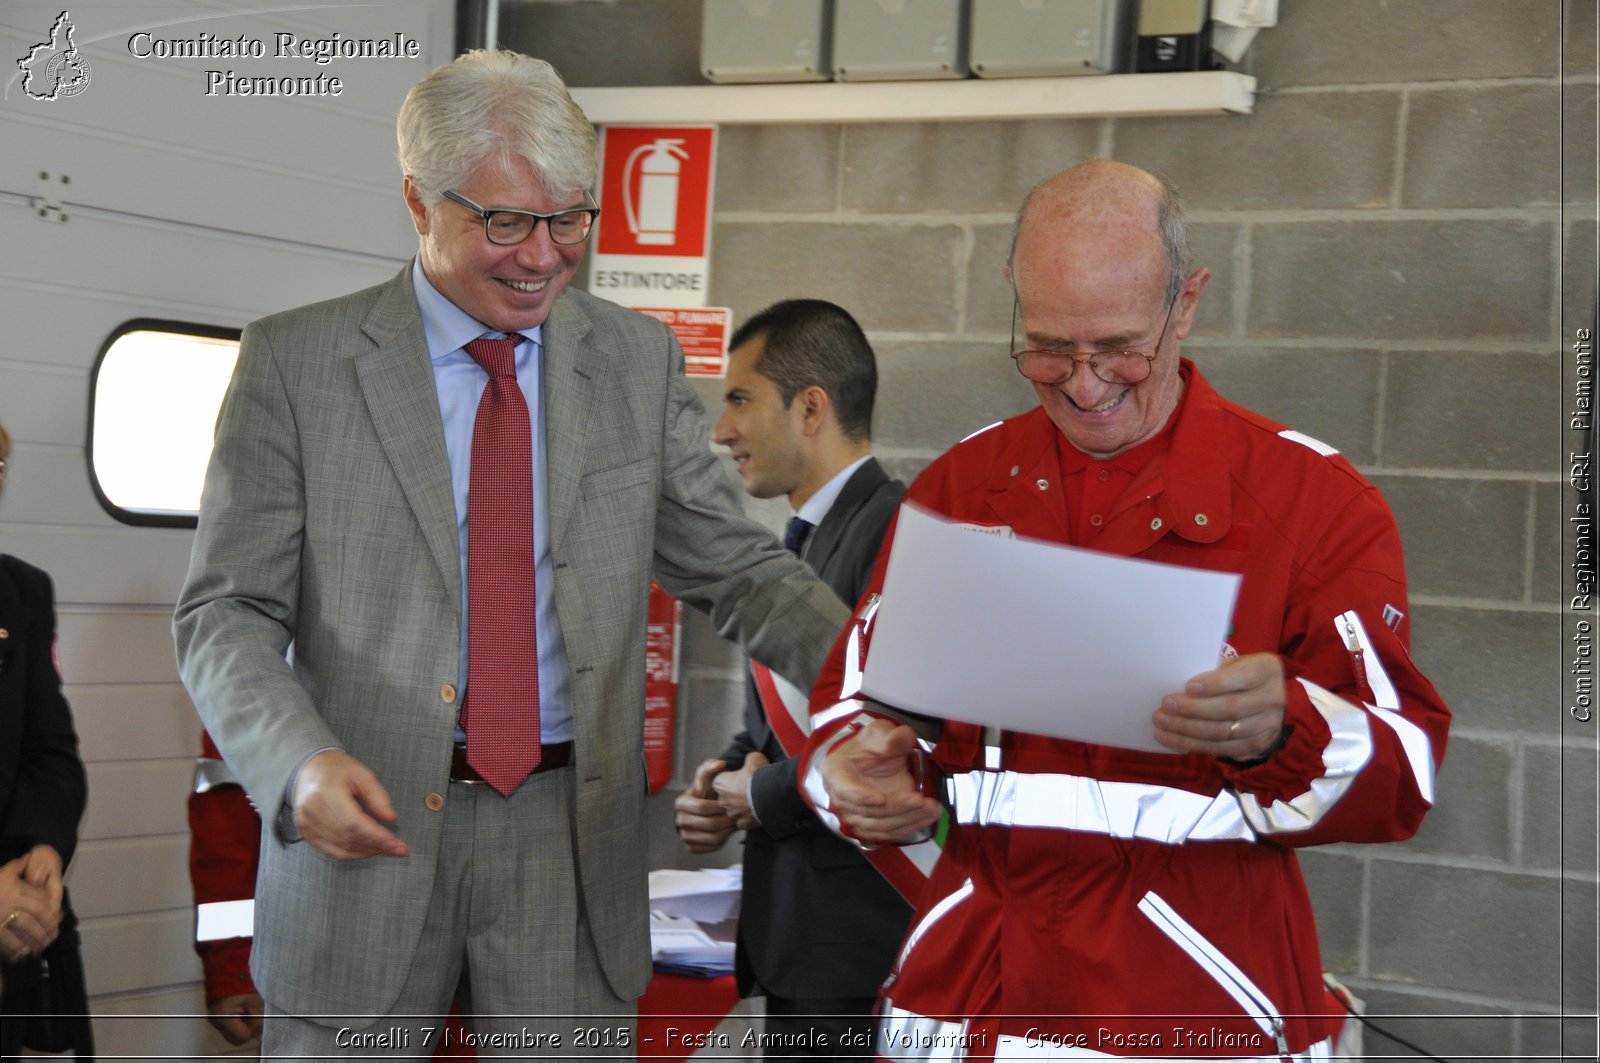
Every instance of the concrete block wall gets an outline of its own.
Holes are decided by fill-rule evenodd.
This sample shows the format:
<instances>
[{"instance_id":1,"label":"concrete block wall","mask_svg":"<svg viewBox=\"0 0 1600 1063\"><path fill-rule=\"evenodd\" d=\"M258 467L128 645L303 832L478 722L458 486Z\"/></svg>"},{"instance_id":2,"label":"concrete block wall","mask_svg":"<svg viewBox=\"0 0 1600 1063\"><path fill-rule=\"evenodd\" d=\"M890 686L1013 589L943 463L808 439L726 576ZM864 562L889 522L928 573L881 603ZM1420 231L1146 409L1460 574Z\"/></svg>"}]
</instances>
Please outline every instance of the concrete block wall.
<instances>
[{"instance_id":1,"label":"concrete block wall","mask_svg":"<svg viewBox=\"0 0 1600 1063\"><path fill-rule=\"evenodd\" d=\"M1595 1054L1596 732L1566 715L1562 625L1565 339L1593 319L1595 274L1595 10L1586 0L1282 0L1279 26L1260 35L1246 63L1263 88L1253 116L895 125L727 126L721 130L711 301L746 317L775 299L804 295L834 299L860 317L881 357L877 450L904 477L968 432L1032 404L1004 357L1012 304L1000 274L1013 210L1034 182L1076 161L1107 155L1165 173L1185 193L1200 261L1215 272L1194 334L1184 347L1225 394L1340 448L1383 489L1398 517L1409 557L1415 653L1455 710L1456 723L1433 814L1409 844L1331 847L1304 853L1327 961L1397 1033L1438 1055ZM738 726L740 664L701 622L689 621L678 784ZM671 835L670 793L654 803L653 864L689 864ZM1370 1055L1405 1051L1369 1033ZM776 527L785 511L767 503L757 510ZM716 387L700 387L714 411Z\"/></svg>"}]
</instances>

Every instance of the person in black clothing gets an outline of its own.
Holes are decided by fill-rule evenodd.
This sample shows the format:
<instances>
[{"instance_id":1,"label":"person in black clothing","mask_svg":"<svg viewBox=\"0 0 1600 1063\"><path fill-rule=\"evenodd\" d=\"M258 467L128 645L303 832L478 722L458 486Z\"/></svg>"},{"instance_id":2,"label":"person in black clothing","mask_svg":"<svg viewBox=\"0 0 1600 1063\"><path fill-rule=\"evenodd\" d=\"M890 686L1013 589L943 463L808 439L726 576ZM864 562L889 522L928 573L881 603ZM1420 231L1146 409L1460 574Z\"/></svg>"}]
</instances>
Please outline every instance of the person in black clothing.
<instances>
[{"instance_id":1,"label":"person in black clothing","mask_svg":"<svg viewBox=\"0 0 1600 1063\"><path fill-rule=\"evenodd\" d=\"M23 1046L48 1051L76 1050L79 1059L91 1058L93 1050L74 918L67 901L62 874L74 850L86 799L86 778L69 709L54 660L55 618L52 584L46 573L7 554L0 554L0 960L0 1016L34 1015L40 1018L0 1021L0 1058L19 1056ZM0 425L0 493L4 487L12 450L9 434Z\"/></svg>"}]
</instances>

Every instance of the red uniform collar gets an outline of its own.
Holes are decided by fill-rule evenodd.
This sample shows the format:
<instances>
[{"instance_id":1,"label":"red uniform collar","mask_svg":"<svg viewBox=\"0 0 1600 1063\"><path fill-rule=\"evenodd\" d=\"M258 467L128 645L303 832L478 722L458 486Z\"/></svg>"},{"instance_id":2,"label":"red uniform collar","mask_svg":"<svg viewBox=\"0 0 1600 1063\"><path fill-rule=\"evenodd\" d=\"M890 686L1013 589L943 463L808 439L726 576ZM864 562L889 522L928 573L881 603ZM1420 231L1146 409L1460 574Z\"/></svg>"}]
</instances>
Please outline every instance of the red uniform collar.
<instances>
[{"instance_id":1,"label":"red uniform collar","mask_svg":"<svg viewBox=\"0 0 1600 1063\"><path fill-rule=\"evenodd\" d=\"M1129 491L1142 491L1150 500L1161 523L1149 529L1151 542L1170 531L1195 544L1219 541L1231 527L1232 509L1227 450L1225 402L1189 359L1180 359L1180 372L1185 384L1184 393L1169 425L1155 441L1166 441L1147 461ZM1008 438L996 461L1001 471L990 502L1001 516L1015 515L1015 524L1026 526L1038 520L1040 496L1055 488L1062 465L1055 445L1060 432L1040 406L1008 422ZM1060 524L1060 506L1046 506L1054 515L1051 523ZM1065 527L1060 528L1061 538L1068 538Z\"/></svg>"}]
</instances>

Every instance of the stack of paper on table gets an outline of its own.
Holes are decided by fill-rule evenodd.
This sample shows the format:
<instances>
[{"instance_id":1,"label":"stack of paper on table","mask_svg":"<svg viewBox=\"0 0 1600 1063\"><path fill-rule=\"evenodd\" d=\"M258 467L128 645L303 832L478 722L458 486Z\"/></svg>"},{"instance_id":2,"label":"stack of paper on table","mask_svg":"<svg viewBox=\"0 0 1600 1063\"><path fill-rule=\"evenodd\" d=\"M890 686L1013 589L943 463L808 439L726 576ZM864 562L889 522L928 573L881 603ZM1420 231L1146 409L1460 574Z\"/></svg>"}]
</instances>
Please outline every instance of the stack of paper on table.
<instances>
[{"instance_id":1,"label":"stack of paper on table","mask_svg":"<svg viewBox=\"0 0 1600 1063\"><path fill-rule=\"evenodd\" d=\"M649 878L651 945L653 962L658 970L709 976L733 972L735 944L731 938L731 921L737 916L742 880L742 867L724 869L651 871Z\"/></svg>"}]
</instances>

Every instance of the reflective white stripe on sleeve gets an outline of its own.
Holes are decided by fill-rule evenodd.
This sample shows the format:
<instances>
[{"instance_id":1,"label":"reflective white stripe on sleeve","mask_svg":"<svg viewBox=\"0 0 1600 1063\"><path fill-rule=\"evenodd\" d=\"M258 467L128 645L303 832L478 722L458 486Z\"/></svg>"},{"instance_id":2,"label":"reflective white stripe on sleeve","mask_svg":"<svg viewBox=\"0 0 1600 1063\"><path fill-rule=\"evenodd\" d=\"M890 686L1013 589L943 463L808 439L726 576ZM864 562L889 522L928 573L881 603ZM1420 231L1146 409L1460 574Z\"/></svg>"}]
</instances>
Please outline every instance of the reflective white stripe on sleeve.
<instances>
[{"instance_id":1,"label":"reflective white stripe on sleeve","mask_svg":"<svg viewBox=\"0 0 1600 1063\"><path fill-rule=\"evenodd\" d=\"M1353 652L1359 650L1367 682L1377 703L1371 707L1373 715L1391 728L1399 738L1419 792L1431 807L1434 802L1434 764L1430 740L1424 731L1399 713L1400 703L1397 691L1388 675L1358 614L1352 610L1341 616L1339 622L1347 626L1341 634L1354 641Z\"/></svg>"},{"instance_id":2,"label":"reflective white stripe on sleeve","mask_svg":"<svg viewBox=\"0 0 1600 1063\"><path fill-rule=\"evenodd\" d=\"M957 1023L933 1019L897 1007L885 999L879 1017L876 1052L879 1057L909 1063L948 1063L965 1057L967 1048L972 1046L981 1035L969 1034L969 1021Z\"/></svg>"},{"instance_id":3,"label":"reflective white stripe on sleeve","mask_svg":"<svg viewBox=\"0 0 1600 1063\"><path fill-rule=\"evenodd\" d=\"M1397 691L1390 680L1359 616L1354 610L1342 615L1336 623L1336 628L1341 622L1347 627L1339 633L1354 640L1352 651L1360 654L1366 681L1374 696L1378 707L1398 712L1400 705Z\"/></svg>"},{"instance_id":4,"label":"reflective white stripe on sleeve","mask_svg":"<svg viewBox=\"0 0 1600 1063\"><path fill-rule=\"evenodd\" d=\"M1301 677L1299 682L1329 727L1331 740L1323 751L1324 774L1312 780L1305 792L1290 800L1278 800L1264 807L1250 794L1238 794L1238 803L1250 825L1259 834L1290 833L1308 829L1316 824L1353 784L1360 771L1371 758L1373 747L1368 715L1363 709Z\"/></svg>"},{"instance_id":5,"label":"reflective white stripe on sleeve","mask_svg":"<svg viewBox=\"0 0 1600 1063\"><path fill-rule=\"evenodd\" d=\"M1363 676L1377 703L1368 706L1374 716L1392 729L1400 741L1419 793L1431 807L1434 802L1434 762L1431 750L1431 741L1423 730L1401 715L1399 696L1358 613L1352 610L1341 615L1335 626L1343 625L1339 634L1349 640L1352 655L1359 655Z\"/></svg>"},{"instance_id":6,"label":"reflective white stripe on sleeve","mask_svg":"<svg viewBox=\"0 0 1600 1063\"><path fill-rule=\"evenodd\" d=\"M254 899L204 903L197 906L196 941L200 942L236 938L253 938L253 923Z\"/></svg>"},{"instance_id":7,"label":"reflective white stripe on sleeve","mask_svg":"<svg viewBox=\"0 0 1600 1063\"><path fill-rule=\"evenodd\" d=\"M193 793L203 793L215 787L226 785L239 785L239 781L224 760L203 757L196 759L196 768L193 789Z\"/></svg>"},{"instance_id":8,"label":"reflective white stripe on sleeve","mask_svg":"<svg viewBox=\"0 0 1600 1063\"><path fill-rule=\"evenodd\" d=\"M837 815L832 809L831 798L823 779L822 766L838 745L850 739L864 726L874 720L893 718L870 711L859 699L844 702L816 715L812 722L813 735L830 723L855 718L860 722L849 723L822 739L810 755L804 776L797 779L797 786L810 803L818 820L832 832L866 852L870 852L877 847L865 844L846 831ZM915 837L906 839L902 846L913 863L929 872L938 855L938 846L925 849L922 844L930 840L934 832L930 829ZM921 756L926 757L930 747L920 739Z\"/></svg>"},{"instance_id":9,"label":"reflective white stripe on sleeve","mask_svg":"<svg viewBox=\"0 0 1600 1063\"><path fill-rule=\"evenodd\" d=\"M1415 724L1398 713L1381 707L1372 706L1372 714L1396 733L1404 751L1419 793L1431 808L1434 803L1434 762L1431 750L1431 742L1426 733Z\"/></svg>"},{"instance_id":10,"label":"reflective white stripe on sleeve","mask_svg":"<svg viewBox=\"0 0 1600 1063\"><path fill-rule=\"evenodd\" d=\"M1122 839L1139 839L1177 845L1188 841L1257 840L1234 795L1224 791L1213 797L1163 785L1104 781L1068 774L1027 774L1010 771L991 772L973 771L949 779L956 822L967 825L1045 828L1084 831Z\"/></svg>"},{"instance_id":11,"label":"reflective white stripe on sleeve","mask_svg":"<svg viewBox=\"0 0 1600 1063\"><path fill-rule=\"evenodd\" d=\"M822 777L821 764L836 745L854 735L854 728L846 726L826 738L812 753L804 777L797 781L803 793L811 804L819 821L832 832L849 840L842 830L838 817L831 810L831 800ZM828 713L841 715L862 714L860 702L844 702ZM813 723L813 734L823 727L822 713ZM839 712L848 709L849 713Z\"/></svg>"},{"instance_id":12,"label":"reflective white stripe on sleeve","mask_svg":"<svg viewBox=\"0 0 1600 1063\"><path fill-rule=\"evenodd\" d=\"M809 731L815 732L823 729L829 724L836 720L863 712L864 707L859 698L841 702L831 708L812 716Z\"/></svg>"},{"instance_id":13,"label":"reflective white stripe on sleeve","mask_svg":"<svg viewBox=\"0 0 1600 1063\"><path fill-rule=\"evenodd\" d=\"M861 693L864 673L861 664L863 655L861 626L852 624L844 651L844 673L840 693L841 699L857 698Z\"/></svg>"},{"instance_id":14,"label":"reflective white stripe on sleeve","mask_svg":"<svg viewBox=\"0 0 1600 1063\"><path fill-rule=\"evenodd\" d=\"M865 656L864 638L870 629L881 600L880 594L871 594L852 622L844 653L844 673L839 698L843 700L857 697L862 691Z\"/></svg>"}]
</instances>

